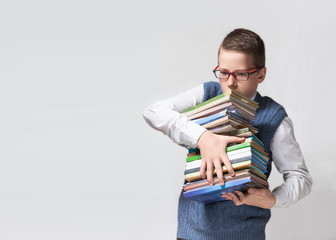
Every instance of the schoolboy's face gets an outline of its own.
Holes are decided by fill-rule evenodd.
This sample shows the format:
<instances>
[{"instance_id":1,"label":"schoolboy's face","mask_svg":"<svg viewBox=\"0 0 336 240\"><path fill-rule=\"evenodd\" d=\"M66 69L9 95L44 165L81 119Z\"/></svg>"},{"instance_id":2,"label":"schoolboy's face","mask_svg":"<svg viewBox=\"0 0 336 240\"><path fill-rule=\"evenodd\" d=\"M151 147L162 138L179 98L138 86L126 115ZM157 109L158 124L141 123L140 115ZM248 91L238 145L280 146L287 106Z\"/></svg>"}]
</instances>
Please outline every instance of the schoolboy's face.
<instances>
[{"instance_id":1,"label":"schoolboy's face","mask_svg":"<svg viewBox=\"0 0 336 240\"><path fill-rule=\"evenodd\" d=\"M234 76L231 74L227 80L218 79L221 86L222 91L225 92L231 89L236 91L246 97L251 98L255 93L257 89L259 83L260 83L264 80L266 73L266 68L262 68L255 73L251 74L247 81L241 81L235 80ZM247 71L255 69L257 68L253 63L253 58L251 55L235 51L229 50L221 49L218 58L218 65L219 65L218 69L224 69L229 72L242 71L240 70Z\"/></svg>"}]
</instances>

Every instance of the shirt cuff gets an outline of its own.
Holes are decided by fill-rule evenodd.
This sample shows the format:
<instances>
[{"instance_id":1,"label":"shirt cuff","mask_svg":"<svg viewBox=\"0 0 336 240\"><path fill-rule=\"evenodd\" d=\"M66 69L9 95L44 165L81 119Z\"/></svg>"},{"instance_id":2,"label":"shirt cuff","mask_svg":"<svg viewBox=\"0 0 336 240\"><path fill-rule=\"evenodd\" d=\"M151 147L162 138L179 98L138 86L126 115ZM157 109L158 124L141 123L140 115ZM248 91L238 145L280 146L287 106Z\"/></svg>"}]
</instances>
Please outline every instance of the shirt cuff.
<instances>
[{"instance_id":1,"label":"shirt cuff","mask_svg":"<svg viewBox=\"0 0 336 240\"><path fill-rule=\"evenodd\" d=\"M276 208L280 207L284 207L286 203L287 201L288 203L288 195L285 188L281 186L277 187L272 191L272 193L276 200L276 204L273 206Z\"/></svg>"},{"instance_id":2,"label":"shirt cuff","mask_svg":"<svg viewBox=\"0 0 336 240\"><path fill-rule=\"evenodd\" d=\"M182 142L186 143L187 147L190 148L195 148L197 147L197 143L200 137L206 130L205 128L197 124L189 121L185 129L184 130L184 134L180 135L182 136Z\"/></svg>"}]
</instances>

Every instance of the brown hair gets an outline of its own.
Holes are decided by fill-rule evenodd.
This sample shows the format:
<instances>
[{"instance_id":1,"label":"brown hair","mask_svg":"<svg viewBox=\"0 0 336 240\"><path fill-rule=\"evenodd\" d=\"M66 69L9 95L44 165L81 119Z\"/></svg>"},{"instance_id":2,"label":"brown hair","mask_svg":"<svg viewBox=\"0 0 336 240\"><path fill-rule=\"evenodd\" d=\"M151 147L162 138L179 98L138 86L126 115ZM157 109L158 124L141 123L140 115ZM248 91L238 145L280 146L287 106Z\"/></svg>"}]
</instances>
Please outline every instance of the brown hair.
<instances>
[{"instance_id":1,"label":"brown hair","mask_svg":"<svg viewBox=\"0 0 336 240\"><path fill-rule=\"evenodd\" d=\"M219 49L218 54L219 55L221 49L230 50L252 55L254 60L254 64L257 68L261 68L265 66L265 50L264 43L260 36L249 30L240 28L234 30L227 35L222 42Z\"/></svg>"}]
</instances>

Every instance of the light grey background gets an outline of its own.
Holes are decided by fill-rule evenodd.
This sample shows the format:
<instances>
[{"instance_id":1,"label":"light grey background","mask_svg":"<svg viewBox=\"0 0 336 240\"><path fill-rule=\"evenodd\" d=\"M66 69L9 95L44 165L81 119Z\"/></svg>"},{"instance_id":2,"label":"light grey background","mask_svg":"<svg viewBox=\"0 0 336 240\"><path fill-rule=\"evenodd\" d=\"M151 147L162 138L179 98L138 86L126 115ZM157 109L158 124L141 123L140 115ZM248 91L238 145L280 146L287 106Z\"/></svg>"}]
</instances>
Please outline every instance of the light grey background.
<instances>
[{"instance_id":1,"label":"light grey background","mask_svg":"<svg viewBox=\"0 0 336 240\"><path fill-rule=\"evenodd\" d=\"M174 239L176 232L177 200L183 181L183 172L186 150L174 144L170 139L147 126L141 115L146 106L156 101L179 93L206 81L215 80L211 71L216 64L218 46L227 33L238 27L248 28L258 33L265 41L267 57L267 77L258 90L284 105L295 126L295 132L314 181L312 194L289 208L275 210L266 230L268 239L336 239L334 220L336 213L334 202L336 188L335 127L335 106L336 27L335 3L331 1L204 1L197 0L177 1L108 1L70 0L48 1L1 0L0 6L0 239ZM274 170L270 181L272 189L281 183L281 177Z\"/></svg>"}]
</instances>

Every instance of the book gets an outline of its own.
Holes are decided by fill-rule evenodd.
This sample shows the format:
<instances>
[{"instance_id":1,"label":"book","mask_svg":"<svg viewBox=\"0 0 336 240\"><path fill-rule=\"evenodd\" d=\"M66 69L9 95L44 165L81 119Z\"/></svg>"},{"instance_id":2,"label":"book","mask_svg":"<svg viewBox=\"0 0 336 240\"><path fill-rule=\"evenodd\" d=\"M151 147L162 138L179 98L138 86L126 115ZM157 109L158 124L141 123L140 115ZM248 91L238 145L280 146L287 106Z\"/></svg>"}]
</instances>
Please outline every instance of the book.
<instances>
[{"instance_id":1,"label":"book","mask_svg":"<svg viewBox=\"0 0 336 240\"><path fill-rule=\"evenodd\" d=\"M246 108L242 105L239 104L235 102L228 102L219 105L200 112L189 116L187 117L191 120L197 119L208 116L227 109L239 109L240 112L246 116L251 119L254 119L254 114L255 116L256 111L253 111Z\"/></svg>"},{"instance_id":2,"label":"book","mask_svg":"<svg viewBox=\"0 0 336 240\"><path fill-rule=\"evenodd\" d=\"M233 121L230 121L228 122L215 127L209 128L208 130L213 133L226 135L227 132L231 132L237 130L238 128L239 127L235 125L231 122Z\"/></svg>"},{"instance_id":3,"label":"book","mask_svg":"<svg viewBox=\"0 0 336 240\"><path fill-rule=\"evenodd\" d=\"M193 153L188 153L187 156L188 157L194 156L199 154L196 152L191 152Z\"/></svg>"},{"instance_id":4,"label":"book","mask_svg":"<svg viewBox=\"0 0 336 240\"><path fill-rule=\"evenodd\" d=\"M218 180L219 179L215 179L213 186L206 186L194 189L188 191L184 191L183 195L187 198L196 201L202 202L206 204L226 200L220 196L229 192L234 192L235 190L246 191L249 187L264 188L268 188L268 185L266 181L258 177L253 174L245 174L244 178L241 176L237 178L230 181L226 181L223 186L219 185Z\"/></svg>"},{"instance_id":5,"label":"book","mask_svg":"<svg viewBox=\"0 0 336 240\"><path fill-rule=\"evenodd\" d=\"M224 110L219 112L208 116L206 117L194 120L192 121L200 125L203 125L214 121L222 118L226 116L227 116L228 112L228 110L226 109Z\"/></svg>"},{"instance_id":6,"label":"book","mask_svg":"<svg viewBox=\"0 0 336 240\"><path fill-rule=\"evenodd\" d=\"M250 125L232 118L228 119L229 120L224 119L220 121L211 124L213 125L220 123L220 124L216 126L208 128L208 130L212 132L217 134L221 134L230 132L235 131L241 128L247 128L254 134L258 133L258 130ZM219 122L223 121L223 123L221 123Z\"/></svg>"},{"instance_id":7,"label":"book","mask_svg":"<svg viewBox=\"0 0 336 240\"><path fill-rule=\"evenodd\" d=\"M201 159L201 155L196 155L194 156L189 157L185 160L188 162L190 162Z\"/></svg>"},{"instance_id":8,"label":"book","mask_svg":"<svg viewBox=\"0 0 336 240\"><path fill-rule=\"evenodd\" d=\"M227 109L232 108L233 104L232 102L226 102L228 103L224 103L217 106L200 112L189 116L189 120L199 119L200 118L206 117L210 115L215 114L221 111L223 111Z\"/></svg>"},{"instance_id":9,"label":"book","mask_svg":"<svg viewBox=\"0 0 336 240\"><path fill-rule=\"evenodd\" d=\"M187 116L187 117L200 112L211 108L219 105L223 103L228 103L226 102L232 101L236 102L253 111L255 111L258 107L258 103L237 93L237 92L230 90L217 96L213 98L201 103L182 112L183 115Z\"/></svg>"}]
</instances>

